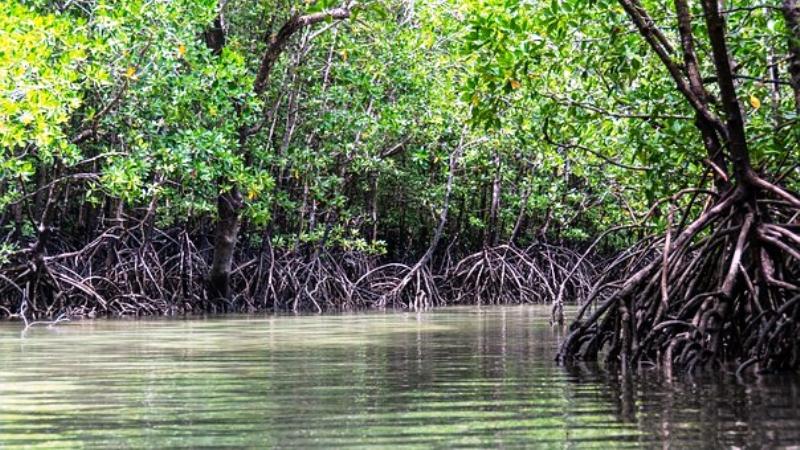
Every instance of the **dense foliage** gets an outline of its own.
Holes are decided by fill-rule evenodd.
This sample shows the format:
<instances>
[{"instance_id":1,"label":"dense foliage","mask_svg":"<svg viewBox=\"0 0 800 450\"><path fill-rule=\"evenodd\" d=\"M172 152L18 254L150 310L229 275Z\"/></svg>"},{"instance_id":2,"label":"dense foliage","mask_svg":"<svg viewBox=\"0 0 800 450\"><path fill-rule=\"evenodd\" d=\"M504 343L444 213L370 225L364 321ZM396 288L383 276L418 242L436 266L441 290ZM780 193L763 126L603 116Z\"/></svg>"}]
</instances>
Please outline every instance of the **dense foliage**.
<instances>
[{"instance_id":1,"label":"dense foliage","mask_svg":"<svg viewBox=\"0 0 800 450\"><path fill-rule=\"evenodd\" d=\"M99 220L152 208L159 227L214 221L217 194L236 186L245 196L246 235L268 226L274 243L284 248L321 240L327 224L331 227L327 243L408 258L425 249L442 203L450 153L461 142L467 149L455 184L447 237L458 237L461 248L472 249L484 242L508 239L518 219L522 221L515 237L530 241L537 231L554 233L554 238L579 239L620 218L621 209L605 191L587 198L581 188L604 172L576 164L543 141L530 113L499 130L463 129L473 104L482 107L470 81L472 62L478 54L462 44L478 5L452 3L363 5L354 20L324 23L295 34L261 96L253 92L253 82L266 37L291 15L289 4L279 8L257 2L225 3L227 43L218 56L202 37L217 13L217 2L82 2L6 1L3 8L11 12L3 18L2 200L4 233L14 233L5 250L36 238L35 228L41 219L43 191L54 180L66 178L55 187L71 186L69 202L57 201L60 214L75 219L58 223L59 232L80 242L96 232ZM258 133L247 139L246 152L238 147L241 126L258 126ZM32 196L41 199L28 216L24 202ZM307 14L334 6L324 2L307 7ZM587 207L601 203L612 210Z\"/></svg>"}]
</instances>

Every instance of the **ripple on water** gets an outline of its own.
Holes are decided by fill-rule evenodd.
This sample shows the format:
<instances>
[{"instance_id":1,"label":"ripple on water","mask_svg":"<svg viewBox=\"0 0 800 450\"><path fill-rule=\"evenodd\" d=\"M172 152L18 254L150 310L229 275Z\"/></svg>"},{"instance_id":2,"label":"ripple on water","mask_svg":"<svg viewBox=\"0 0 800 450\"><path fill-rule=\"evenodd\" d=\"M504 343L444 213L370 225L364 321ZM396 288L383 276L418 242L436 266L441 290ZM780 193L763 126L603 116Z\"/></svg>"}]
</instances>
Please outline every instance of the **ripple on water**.
<instances>
[{"instance_id":1,"label":"ripple on water","mask_svg":"<svg viewBox=\"0 0 800 450\"><path fill-rule=\"evenodd\" d=\"M492 308L449 308L420 314L396 313L285 317L238 317L217 319L77 322L50 329L33 329L21 336L17 324L0 324L0 448L215 447L465 447L651 447L669 443L673 448L800 444L800 389L796 377L766 378L757 385L743 387L724 377L671 382L655 376L628 380L592 367L559 368L553 364L554 349L562 336L547 325L548 311L540 307L500 307Z\"/></svg>"}]
</instances>

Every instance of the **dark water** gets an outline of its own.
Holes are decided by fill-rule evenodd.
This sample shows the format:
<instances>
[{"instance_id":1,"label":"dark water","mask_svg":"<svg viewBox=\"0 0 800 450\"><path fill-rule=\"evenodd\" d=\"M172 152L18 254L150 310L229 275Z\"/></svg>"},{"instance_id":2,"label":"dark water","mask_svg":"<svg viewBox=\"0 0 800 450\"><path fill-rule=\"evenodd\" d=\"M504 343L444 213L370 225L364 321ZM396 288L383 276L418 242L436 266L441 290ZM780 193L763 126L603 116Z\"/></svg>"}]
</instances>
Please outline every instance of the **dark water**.
<instances>
[{"instance_id":1,"label":"dark water","mask_svg":"<svg viewBox=\"0 0 800 450\"><path fill-rule=\"evenodd\" d=\"M532 307L444 309L420 314L389 313L315 317L239 318L204 320L107 321L76 323L30 330L22 338L18 324L0 324L0 448L33 448L308 447L423 448L466 447L603 448L636 447L703 448L726 447L768 448L800 444L800 384L797 376L763 378L742 386L729 376L668 381L654 374L625 379L597 368L563 369L552 362L559 335L546 325L547 309Z\"/></svg>"}]
</instances>

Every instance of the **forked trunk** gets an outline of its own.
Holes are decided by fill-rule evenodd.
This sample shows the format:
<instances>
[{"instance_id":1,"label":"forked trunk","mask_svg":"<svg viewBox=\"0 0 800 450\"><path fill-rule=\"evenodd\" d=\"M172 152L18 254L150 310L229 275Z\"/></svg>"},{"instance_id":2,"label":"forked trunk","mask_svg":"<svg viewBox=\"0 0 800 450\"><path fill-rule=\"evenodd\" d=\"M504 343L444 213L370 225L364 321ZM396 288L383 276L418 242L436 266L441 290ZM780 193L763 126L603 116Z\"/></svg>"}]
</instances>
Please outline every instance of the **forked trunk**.
<instances>
[{"instance_id":1,"label":"forked trunk","mask_svg":"<svg viewBox=\"0 0 800 450\"><path fill-rule=\"evenodd\" d=\"M721 103L724 121L711 109L701 80L694 47L688 4L685 0L675 0L685 68L678 67L652 19L637 0L619 0L643 37L669 70L679 90L697 113L697 123L706 144L710 164L718 176L718 192L705 191L712 198L692 222L667 231L663 236L646 239L621 255L612 265L628 264L628 269L613 274L586 299L569 336L562 343L559 358L595 358L606 347L608 361L625 365L645 361L681 366L691 372L692 368L739 359L741 372L756 363L764 370L800 367L800 355L797 351L797 322L800 317L800 287L795 284L800 274L800 237L795 232L800 203L796 195L767 180L752 168L741 102L737 94L734 69L729 53L724 15L717 0L701 0ZM723 150L732 174L714 157L723 154L712 150L718 146ZM682 223L693 214L691 203L681 208ZM796 0L784 0L784 12L796 12ZM670 208L676 207L687 190L670 197Z\"/></svg>"},{"instance_id":2,"label":"forked trunk","mask_svg":"<svg viewBox=\"0 0 800 450\"><path fill-rule=\"evenodd\" d=\"M234 187L229 191L219 195L217 208L218 212L213 258L208 281L208 293L211 300L230 300L230 278L233 258L240 221L240 214L243 204L240 192ZM291 37L298 31L322 21L334 19L339 20L349 17L351 11L348 6L305 15L296 14L290 17L276 34L271 36L257 72L253 87L254 94L261 96L267 88L270 76L276 62L287 46ZM217 17L204 35L207 45L214 54L220 54L226 42L222 7L222 2ZM245 149L248 138L260 129L260 125L242 126L239 130L239 153L245 156L245 161L249 161Z\"/></svg>"}]
</instances>

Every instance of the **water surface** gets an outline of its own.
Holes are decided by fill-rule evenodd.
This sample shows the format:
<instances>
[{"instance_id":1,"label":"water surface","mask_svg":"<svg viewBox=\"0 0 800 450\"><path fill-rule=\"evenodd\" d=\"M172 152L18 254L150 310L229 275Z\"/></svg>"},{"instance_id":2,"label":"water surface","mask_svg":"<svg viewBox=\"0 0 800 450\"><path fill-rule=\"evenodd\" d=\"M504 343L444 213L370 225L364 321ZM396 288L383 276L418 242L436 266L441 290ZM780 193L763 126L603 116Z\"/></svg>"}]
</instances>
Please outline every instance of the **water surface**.
<instances>
[{"instance_id":1,"label":"water surface","mask_svg":"<svg viewBox=\"0 0 800 450\"><path fill-rule=\"evenodd\" d=\"M548 310L540 307L495 307L491 308L450 308L421 313L377 313L329 316L215 318L211 319L79 322L33 329L22 335L19 324L0 324L0 448L46 448L359 447L372 448L515 447L558 448L667 447L676 448L743 447L754 448L800 445L800 384L797 376L767 377L741 385L731 375L670 381L654 373L626 378L595 367L561 368L552 361L560 334L547 325Z\"/></svg>"}]
</instances>

